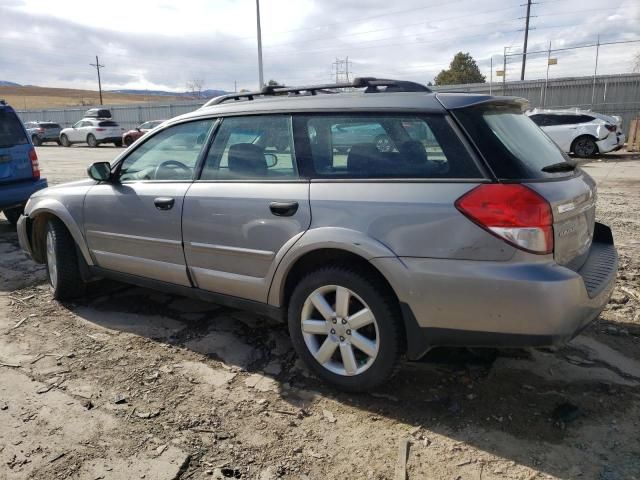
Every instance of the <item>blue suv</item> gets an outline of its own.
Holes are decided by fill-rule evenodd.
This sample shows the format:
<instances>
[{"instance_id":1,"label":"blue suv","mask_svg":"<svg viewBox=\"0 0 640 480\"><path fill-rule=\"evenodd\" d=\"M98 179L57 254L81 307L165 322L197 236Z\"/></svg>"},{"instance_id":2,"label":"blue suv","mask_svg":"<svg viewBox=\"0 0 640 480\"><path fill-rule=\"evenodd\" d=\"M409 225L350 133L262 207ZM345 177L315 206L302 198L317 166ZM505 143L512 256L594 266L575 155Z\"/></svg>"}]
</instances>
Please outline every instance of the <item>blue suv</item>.
<instances>
[{"instance_id":1,"label":"blue suv","mask_svg":"<svg viewBox=\"0 0 640 480\"><path fill-rule=\"evenodd\" d=\"M15 225L23 211L25 205L31 194L36 191L47 187L47 180L40 177L40 171L36 152L21 122L13 109L0 99L0 208L9 222Z\"/></svg>"}]
</instances>

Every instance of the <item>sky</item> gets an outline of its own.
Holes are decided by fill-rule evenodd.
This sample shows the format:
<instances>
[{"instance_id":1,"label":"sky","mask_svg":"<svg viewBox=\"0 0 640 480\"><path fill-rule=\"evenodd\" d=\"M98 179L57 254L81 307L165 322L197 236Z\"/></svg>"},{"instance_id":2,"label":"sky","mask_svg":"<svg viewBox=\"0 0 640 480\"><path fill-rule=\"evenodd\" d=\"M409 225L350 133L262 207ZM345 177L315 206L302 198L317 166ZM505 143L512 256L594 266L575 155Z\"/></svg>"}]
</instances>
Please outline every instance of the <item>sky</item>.
<instances>
[{"instance_id":1,"label":"sky","mask_svg":"<svg viewBox=\"0 0 640 480\"><path fill-rule=\"evenodd\" d=\"M184 91L188 82L199 81L207 88L231 90L258 86L255 0L55 0L0 0L0 80L41 86L96 89L95 55L105 67L101 70L104 89L160 89ZM525 0L260 0L265 80L272 79L288 85L322 83L335 79L333 61L349 58L350 75L399 78L426 83L433 80L458 51L470 52L489 82L493 58L494 72L502 69L504 47L516 55L523 50ZM529 52L558 48L595 44L599 34L601 42L640 40L640 0L540 0L532 5ZM551 78L594 74L595 47L551 53L559 62L548 69ZM640 52L640 42L601 46L597 69L602 74L629 73L634 69L634 56ZM528 55L526 79L545 78L547 52ZM508 56L507 81L520 79L521 56Z\"/></svg>"}]
</instances>

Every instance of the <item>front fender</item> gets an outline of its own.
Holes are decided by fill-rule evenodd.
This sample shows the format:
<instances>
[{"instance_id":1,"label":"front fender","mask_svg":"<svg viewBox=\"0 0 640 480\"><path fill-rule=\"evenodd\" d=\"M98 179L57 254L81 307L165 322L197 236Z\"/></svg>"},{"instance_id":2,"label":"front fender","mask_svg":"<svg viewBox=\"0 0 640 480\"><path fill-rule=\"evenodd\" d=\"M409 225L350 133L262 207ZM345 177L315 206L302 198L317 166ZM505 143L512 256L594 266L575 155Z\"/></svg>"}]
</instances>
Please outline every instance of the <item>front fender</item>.
<instances>
[{"instance_id":1,"label":"front fender","mask_svg":"<svg viewBox=\"0 0 640 480\"><path fill-rule=\"evenodd\" d=\"M45 214L50 214L55 216L63 222L72 236L85 260L88 265L93 265L94 263L92 259L85 239L81 229L73 215L68 210L59 200L47 197L41 198L36 197L31 199L28 205L28 211L25 212L32 222L40 215Z\"/></svg>"},{"instance_id":2,"label":"front fender","mask_svg":"<svg viewBox=\"0 0 640 480\"><path fill-rule=\"evenodd\" d=\"M280 306L283 296L287 276L296 262L306 254L316 250L327 249L341 250L355 254L367 260L386 257L396 258L395 253L384 244L358 231L339 227L324 227L310 230L303 234L294 245L289 248L276 268L269 290L268 303L275 306Z\"/></svg>"}]
</instances>

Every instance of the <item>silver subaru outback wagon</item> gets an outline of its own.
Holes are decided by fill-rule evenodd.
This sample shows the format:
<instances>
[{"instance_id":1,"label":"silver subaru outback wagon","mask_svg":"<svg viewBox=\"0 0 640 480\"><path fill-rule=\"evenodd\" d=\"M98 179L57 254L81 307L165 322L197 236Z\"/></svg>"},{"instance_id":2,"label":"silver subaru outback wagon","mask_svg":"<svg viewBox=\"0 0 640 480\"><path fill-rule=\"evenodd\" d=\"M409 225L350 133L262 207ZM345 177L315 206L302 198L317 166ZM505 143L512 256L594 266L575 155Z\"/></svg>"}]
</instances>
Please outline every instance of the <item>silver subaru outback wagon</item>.
<instances>
[{"instance_id":1,"label":"silver subaru outback wagon","mask_svg":"<svg viewBox=\"0 0 640 480\"><path fill-rule=\"evenodd\" d=\"M318 376L340 388L355 391L373 388L389 378L400 358L418 359L433 346L542 346L570 340L601 313L613 289L618 259L610 228L595 222L596 189L594 181L572 162L525 114L526 101L517 98L430 92L426 87L410 82L358 78L353 84L294 88L272 87L256 92L218 97L197 111L172 119L135 143L111 163L95 163L88 169L89 179L48 188L33 194L18 225L21 245L37 262L46 263L53 296L61 301L82 293L85 282L105 277L203 299L286 320L296 352Z\"/></svg>"}]
</instances>

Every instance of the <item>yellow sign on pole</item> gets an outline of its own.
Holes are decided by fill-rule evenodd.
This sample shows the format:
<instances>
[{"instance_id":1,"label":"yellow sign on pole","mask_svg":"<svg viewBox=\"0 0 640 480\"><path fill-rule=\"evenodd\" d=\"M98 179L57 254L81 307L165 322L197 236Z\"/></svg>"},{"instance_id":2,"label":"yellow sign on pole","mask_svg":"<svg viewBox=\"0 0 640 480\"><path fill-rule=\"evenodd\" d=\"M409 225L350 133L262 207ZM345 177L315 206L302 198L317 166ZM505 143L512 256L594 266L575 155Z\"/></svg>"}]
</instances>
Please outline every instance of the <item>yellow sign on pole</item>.
<instances>
[{"instance_id":1,"label":"yellow sign on pole","mask_svg":"<svg viewBox=\"0 0 640 480\"><path fill-rule=\"evenodd\" d=\"M497 70L496 72L496 76L501 77L505 76L504 75L504 70Z\"/></svg>"},{"instance_id":2,"label":"yellow sign on pole","mask_svg":"<svg viewBox=\"0 0 640 480\"><path fill-rule=\"evenodd\" d=\"M548 65L557 65L558 61L557 58L549 58L548 61Z\"/></svg>"}]
</instances>

